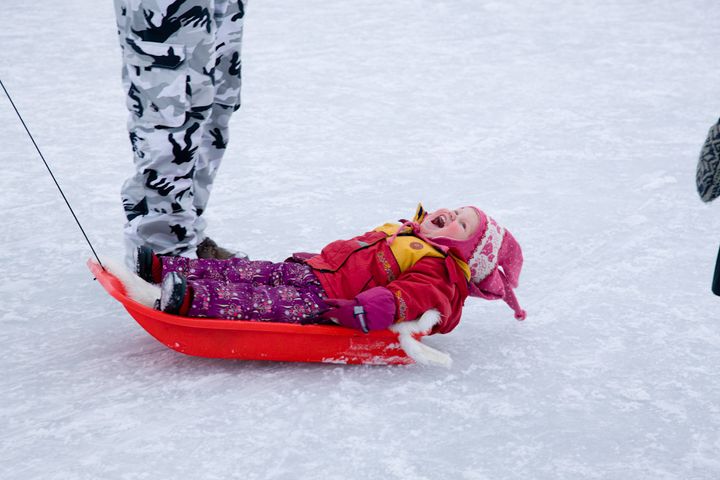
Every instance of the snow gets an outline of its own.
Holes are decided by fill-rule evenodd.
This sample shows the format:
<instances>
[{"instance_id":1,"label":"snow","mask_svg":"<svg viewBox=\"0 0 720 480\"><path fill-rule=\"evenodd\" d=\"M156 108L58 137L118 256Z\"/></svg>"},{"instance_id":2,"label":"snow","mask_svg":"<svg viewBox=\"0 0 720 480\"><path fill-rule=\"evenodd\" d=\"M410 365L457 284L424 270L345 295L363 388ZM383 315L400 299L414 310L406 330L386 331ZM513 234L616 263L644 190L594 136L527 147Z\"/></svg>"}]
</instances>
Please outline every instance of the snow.
<instances>
[{"instance_id":1,"label":"snow","mask_svg":"<svg viewBox=\"0 0 720 480\"><path fill-rule=\"evenodd\" d=\"M445 0L334 2L251 1L245 23L243 107L233 119L230 146L208 210L211 236L260 258L280 260L293 251L318 249L326 243L411 214L419 199L430 209L476 203L516 235L527 258L517 295L529 318L518 323L502 302L468 301L460 326L449 335L432 337L426 343L453 355L453 368L349 366L222 361L183 356L154 341L92 279L84 263L90 252L5 97L0 96L1 207L0 358L0 477L34 479L242 478L247 479L715 479L720 477L720 332L717 298L709 292L720 227L717 205L702 205L694 189L694 171L702 140L718 114L716 61L720 4L710 0L507 1ZM3 8L0 17L0 74L98 251L120 257L122 216L118 187L132 171L112 2L39 0L26 7Z\"/></svg>"}]
</instances>

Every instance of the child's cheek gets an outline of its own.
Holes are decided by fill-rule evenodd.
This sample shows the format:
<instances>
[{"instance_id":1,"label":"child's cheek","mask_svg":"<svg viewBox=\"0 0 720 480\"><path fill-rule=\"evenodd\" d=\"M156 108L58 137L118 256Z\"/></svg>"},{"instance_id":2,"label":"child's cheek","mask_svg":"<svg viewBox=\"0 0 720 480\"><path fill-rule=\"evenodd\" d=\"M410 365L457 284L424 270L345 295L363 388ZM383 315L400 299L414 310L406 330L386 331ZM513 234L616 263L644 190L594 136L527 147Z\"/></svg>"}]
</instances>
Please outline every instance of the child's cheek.
<instances>
[{"instance_id":1,"label":"child's cheek","mask_svg":"<svg viewBox=\"0 0 720 480\"><path fill-rule=\"evenodd\" d=\"M460 240L461 239L460 234L462 233L462 229L458 228L456 225L452 225L448 227L448 230L446 235L451 238L456 240Z\"/></svg>"}]
</instances>

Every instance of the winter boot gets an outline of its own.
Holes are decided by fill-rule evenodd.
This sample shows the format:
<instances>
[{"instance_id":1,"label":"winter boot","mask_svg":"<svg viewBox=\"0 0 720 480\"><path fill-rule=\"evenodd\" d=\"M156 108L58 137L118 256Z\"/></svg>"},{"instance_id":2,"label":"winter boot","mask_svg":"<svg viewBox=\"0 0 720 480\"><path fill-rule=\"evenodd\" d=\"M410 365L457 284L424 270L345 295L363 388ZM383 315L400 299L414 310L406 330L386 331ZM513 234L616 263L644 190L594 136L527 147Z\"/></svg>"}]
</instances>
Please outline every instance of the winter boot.
<instances>
[{"instance_id":1,"label":"winter boot","mask_svg":"<svg viewBox=\"0 0 720 480\"><path fill-rule=\"evenodd\" d=\"M697 168L696 181L698 193L704 202L709 202L720 196L720 119L709 131L701 152Z\"/></svg>"},{"instance_id":2,"label":"winter boot","mask_svg":"<svg viewBox=\"0 0 720 480\"><path fill-rule=\"evenodd\" d=\"M158 284L162 281L161 277L162 267L159 257L155 255L150 247L142 246L135 249L135 271L138 276L149 283Z\"/></svg>"},{"instance_id":3,"label":"winter boot","mask_svg":"<svg viewBox=\"0 0 720 480\"><path fill-rule=\"evenodd\" d=\"M196 254L199 259L215 259L226 260L232 258L240 258L247 259L248 257L244 252L232 251L219 246L213 240L208 237L206 237L203 241L199 243L196 249Z\"/></svg>"},{"instance_id":4,"label":"winter boot","mask_svg":"<svg viewBox=\"0 0 720 480\"><path fill-rule=\"evenodd\" d=\"M171 272L163 278L161 286L161 293L159 305L159 310L169 314L180 315L186 315L189 309L192 298L192 290L188 285L185 277L175 272Z\"/></svg>"}]
</instances>

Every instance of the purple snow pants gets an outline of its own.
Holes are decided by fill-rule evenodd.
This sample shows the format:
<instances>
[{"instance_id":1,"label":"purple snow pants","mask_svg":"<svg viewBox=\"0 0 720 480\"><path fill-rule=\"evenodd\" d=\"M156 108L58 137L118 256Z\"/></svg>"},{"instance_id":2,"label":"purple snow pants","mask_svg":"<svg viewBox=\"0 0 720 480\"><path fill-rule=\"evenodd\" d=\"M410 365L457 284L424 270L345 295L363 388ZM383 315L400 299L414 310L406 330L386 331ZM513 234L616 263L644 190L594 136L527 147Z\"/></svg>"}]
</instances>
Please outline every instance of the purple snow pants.
<instances>
[{"instance_id":1,"label":"purple snow pants","mask_svg":"<svg viewBox=\"0 0 720 480\"><path fill-rule=\"evenodd\" d=\"M268 261L252 261L234 258L229 260L195 259L165 256L162 260L162 273L163 277L170 272L176 272L186 277L194 293L188 316L193 317L205 317L236 320L269 321L289 323L317 323L314 319L320 313L328 308L324 300L327 296L319 281L309 266L299 263L287 262L275 263Z\"/></svg>"}]
</instances>

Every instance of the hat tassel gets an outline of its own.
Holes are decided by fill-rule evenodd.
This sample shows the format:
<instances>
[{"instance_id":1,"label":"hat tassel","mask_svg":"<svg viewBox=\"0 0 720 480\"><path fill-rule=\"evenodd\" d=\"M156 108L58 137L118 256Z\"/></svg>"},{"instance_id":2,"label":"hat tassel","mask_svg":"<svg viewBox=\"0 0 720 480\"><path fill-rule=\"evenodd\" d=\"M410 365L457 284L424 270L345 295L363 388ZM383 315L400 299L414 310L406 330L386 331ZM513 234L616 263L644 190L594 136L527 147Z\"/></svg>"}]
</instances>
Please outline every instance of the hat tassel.
<instances>
[{"instance_id":1,"label":"hat tassel","mask_svg":"<svg viewBox=\"0 0 720 480\"><path fill-rule=\"evenodd\" d=\"M503 282L504 286L505 293L503 298L506 303L514 310L515 314L515 318L520 321L524 320L526 317L526 311L521 308L515 295L513 289L510 284L508 280L503 271L499 271L501 277Z\"/></svg>"}]
</instances>

